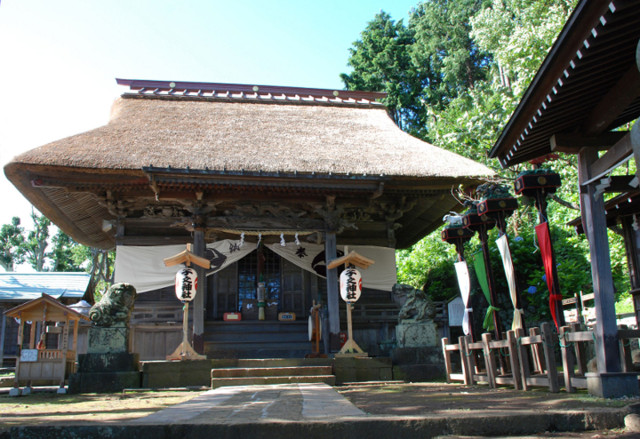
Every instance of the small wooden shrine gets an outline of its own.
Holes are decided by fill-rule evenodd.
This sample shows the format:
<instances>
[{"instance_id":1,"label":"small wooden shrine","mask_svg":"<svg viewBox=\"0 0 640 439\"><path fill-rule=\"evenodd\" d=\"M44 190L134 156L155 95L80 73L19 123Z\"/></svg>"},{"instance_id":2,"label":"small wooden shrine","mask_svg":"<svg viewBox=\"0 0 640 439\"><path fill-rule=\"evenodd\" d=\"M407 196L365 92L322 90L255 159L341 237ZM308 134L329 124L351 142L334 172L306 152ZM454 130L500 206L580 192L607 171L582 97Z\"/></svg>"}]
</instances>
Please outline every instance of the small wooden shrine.
<instances>
[{"instance_id":1,"label":"small wooden shrine","mask_svg":"<svg viewBox=\"0 0 640 439\"><path fill-rule=\"evenodd\" d=\"M41 297L22 304L5 312L6 316L19 319L18 346L18 356L16 361L15 382L11 395L20 395L20 383L26 383L26 387L21 393L29 393L33 382L47 382L51 384L59 385L58 393L65 393L65 380L69 374L75 372L76 353L78 336L78 328L81 320L89 321L89 318L60 303L44 293ZM30 329L27 337L25 337L25 329L28 325ZM26 338L28 344L24 346Z\"/></svg>"}]
</instances>

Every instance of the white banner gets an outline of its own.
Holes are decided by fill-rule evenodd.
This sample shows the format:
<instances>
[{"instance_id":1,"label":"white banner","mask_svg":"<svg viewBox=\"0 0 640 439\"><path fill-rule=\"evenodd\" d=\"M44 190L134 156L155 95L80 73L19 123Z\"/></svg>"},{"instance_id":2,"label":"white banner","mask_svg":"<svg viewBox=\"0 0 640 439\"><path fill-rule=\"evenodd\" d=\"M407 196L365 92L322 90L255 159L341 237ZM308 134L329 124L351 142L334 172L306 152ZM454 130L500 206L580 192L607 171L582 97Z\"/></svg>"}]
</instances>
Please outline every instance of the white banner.
<instances>
[{"instance_id":1,"label":"white banner","mask_svg":"<svg viewBox=\"0 0 640 439\"><path fill-rule=\"evenodd\" d=\"M517 289L514 269L509 247L507 235L506 234L499 237L496 241L499 250L502 257L505 273L510 293L510 297L514 308L514 313L512 326L512 330L519 328L523 328L523 324L522 320L523 316L523 309L516 309L517 303Z\"/></svg>"},{"instance_id":2,"label":"white banner","mask_svg":"<svg viewBox=\"0 0 640 439\"><path fill-rule=\"evenodd\" d=\"M464 334L467 335L471 332L471 324L469 314L472 310L470 306L470 278L466 261L459 261L454 264L462 299L464 306L464 312L462 325Z\"/></svg>"},{"instance_id":3,"label":"white banner","mask_svg":"<svg viewBox=\"0 0 640 439\"><path fill-rule=\"evenodd\" d=\"M138 294L166 287L174 284L177 267L165 267L163 259L176 255L185 249L185 245L171 245L169 246L118 246L116 251L115 272L115 282L128 282L135 286ZM374 260L375 264L365 270L361 270L363 286L367 288L389 291L397 281L396 275L395 252L392 248L368 246L349 246L349 251L354 250L363 256ZM288 241L284 247L277 243L266 245L275 253L292 263L314 274L325 277L326 273L326 263L324 255L324 245L305 243L298 245ZM245 242L240 246L241 240L224 240L207 245L207 258L211 261L212 269L207 271L207 275L214 273L237 261L256 249L256 243Z\"/></svg>"},{"instance_id":4,"label":"white banner","mask_svg":"<svg viewBox=\"0 0 640 439\"><path fill-rule=\"evenodd\" d=\"M185 245L170 245L168 246L118 246L116 250L115 271L114 282L126 282L132 284L136 289L138 293L142 293L155 290L173 285L178 266L166 267L164 263L164 259L178 254L185 249ZM211 269L207 270L207 276L214 273L237 261L256 249L256 243L244 242L241 247L241 240L223 240L208 245L205 257L211 261Z\"/></svg>"},{"instance_id":5,"label":"white banner","mask_svg":"<svg viewBox=\"0 0 640 439\"><path fill-rule=\"evenodd\" d=\"M363 287L379 290L390 291L393 286L397 282L395 256L395 250L391 248L370 246L348 246L349 251L355 251L359 254L376 262L368 268L360 270L362 278ZM270 250L297 266L322 277L326 277L326 263L324 255L324 245L306 243L302 243L298 246L293 242L287 242L285 246L277 243L266 245ZM343 255L343 246L338 246L339 256Z\"/></svg>"}]
</instances>

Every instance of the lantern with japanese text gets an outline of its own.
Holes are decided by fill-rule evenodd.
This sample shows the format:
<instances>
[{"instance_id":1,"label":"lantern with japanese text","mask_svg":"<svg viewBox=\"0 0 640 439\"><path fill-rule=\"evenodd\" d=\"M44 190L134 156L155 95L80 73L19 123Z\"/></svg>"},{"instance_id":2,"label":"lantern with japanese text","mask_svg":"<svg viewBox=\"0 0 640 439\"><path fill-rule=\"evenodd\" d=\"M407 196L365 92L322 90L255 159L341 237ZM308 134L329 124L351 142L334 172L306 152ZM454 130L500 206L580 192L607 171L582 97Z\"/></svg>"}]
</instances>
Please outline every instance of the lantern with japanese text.
<instances>
[{"instance_id":1,"label":"lantern with japanese text","mask_svg":"<svg viewBox=\"0 0 640 439\"><path fill-rule=\"evenodd\" d=\"M356 269L352 267L349 267L342 272L340 276L340 292L342 299L346 302L356 302L360 297L362 289L362 278L360 272Z\"/></svg>"},{"instance_id":2,"label":"lantern with japanese text","mask_svg":"<svg viewBox=\"0 0 640 439\"><path fill-rule=\"evenodd\" d=\"M178 271L176 275L175 288L176 297L183 302L190 302L195 298L197 290L198 277L194 269L185 267Z\"/></svg>"}]
</instances>

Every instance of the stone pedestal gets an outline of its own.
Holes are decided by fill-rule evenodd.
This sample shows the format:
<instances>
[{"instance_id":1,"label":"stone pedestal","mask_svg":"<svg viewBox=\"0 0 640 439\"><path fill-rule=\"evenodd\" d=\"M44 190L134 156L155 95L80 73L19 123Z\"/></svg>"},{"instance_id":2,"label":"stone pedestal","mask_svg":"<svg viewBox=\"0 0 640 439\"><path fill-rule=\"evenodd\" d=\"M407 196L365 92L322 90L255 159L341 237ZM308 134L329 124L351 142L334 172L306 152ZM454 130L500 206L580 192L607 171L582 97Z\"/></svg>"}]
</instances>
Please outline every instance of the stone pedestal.
<instances>
[{"instance_id":1,"label":"stone pedestal","mask_svg":"<svg viewBox=\"0 0 640 439\"><path fill-rule=\"evenodd\" d=\"M139 388L141 381L141 374L139 370L139 356L128 352L129 332L128 327L90 327L88 334L88 353L78 355L78 372L69 377L69 393L100 393L117 392L127 388Z\"/></svg>"},{"instance_id":2,"label":"stone pedestal","mask_svg":"<svg viewBox=\"0 0 640 439\"><path fill-rule=\"evenodd\" d=\"M637 396L640 394L637 373L586 373L588 392L592 395L604 398L618 398L624 396Z\"/></svg>"},{"instance_id":3,"label":"stone pedestal","mask_svg":"<svg viewBox=\"0 0 640 439\"><path fill-rule=\"evenodd\" d=\"M128 352L129 338L129 328L125 327L90 327L88 333L88 346L87 353L92 354L115 353Z\"/></svg>"},{"instance_id":4,"label":"stone pedestal","mask_svg":"<svg viewBox=\"0 0 640 439\"><path fill-rule=\"evenodd\" d=\"M435 322L431 321L404 321L396 326L396 338L398 347L404 348L433 347L439 345L437 326Z\"/></svg>"}]
</instances>

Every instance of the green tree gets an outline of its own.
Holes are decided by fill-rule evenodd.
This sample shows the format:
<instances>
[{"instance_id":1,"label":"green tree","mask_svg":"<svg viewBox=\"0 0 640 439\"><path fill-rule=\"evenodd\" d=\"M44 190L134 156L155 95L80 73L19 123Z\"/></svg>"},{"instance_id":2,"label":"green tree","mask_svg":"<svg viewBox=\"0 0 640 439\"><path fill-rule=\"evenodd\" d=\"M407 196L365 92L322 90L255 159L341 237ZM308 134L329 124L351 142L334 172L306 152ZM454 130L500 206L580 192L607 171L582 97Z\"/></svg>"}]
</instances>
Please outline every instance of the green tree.
<instances>
[{"instance_id":1,"label":"green tree","mask_svg":"<svg viewBox=\"0 0 640 439\"><path fill-rule=\"evenodd\" d=\"M34 229L28 232L27 237L25 241L24 248L26 259L36 271L40 272L45 270L45 262L48 255L46 251L48 245L49 233L49 228L51 225L51 221L43 215L39 215L35 210L32 210L31 217L34 225Z\"/></svg>"},{"instance_id":2,"label":"green tree","mask_svg":"<svg viewBox=\"0 0 640 439\"><path fill-rule=\"evenodd\" d=\"M86 266L88 258L87 256L86 247L79 244L66 234L59 229L50 242L54 248L47 256L51 259L52 265L52 271L59 272L76 272L84 270L83 266Z\"/></svg>"},{"instance_id":3,"label":"green tree","mask_svg":"<svg viewBox=\"0 0 640 439\"><path fill-rule=\"evenodd\" d=\"M409 50L414 42L412 32L407 29L401 20L396 23L388 14L382 11L373 18L361 33L361 39L353 43L348 64L352 69L351 74L341 73L341 78L346 88L351 90L380 91L386 92L387 96L384 101L394 121L401 129L411 132L423 131L424 121L422 115L423 111L419 98L421 86L421 73L419 69L414 69Z\"/></svg>"},{"instance_id":4,"label":"green tree","mask_svg":"<svg viewBox=\"0 0 640 439\"><path fill-rule=\"evenodd\" d=\"M19 217L13 217L10 224L3 225L0 230L0 265L8 272L14 271L15 265L23 262L24 258L24 230L20 225L21 222Z\"/></svg>"},{"instance_id":5,"label":"green tree","mask_svg":"<svg viewBox=\"0 0 640 439\"><path fill-rule=\"evenodd\" d=\"M486 67L490 60L489 54L479 48L470 35L471 28L470 18L486 4L486 0L428 0L421 3L414 9L409 21L409 29L413 31L415 42L411 48L412 63L424 72L424 76L420 98L426 107L438 111L447 107L450 101L466 91L474 88L476 82L486 78Z\"/></svg>"}]
</instances>

